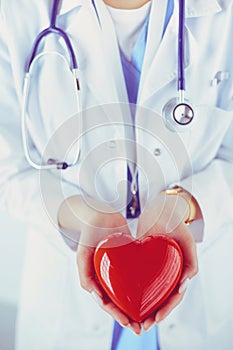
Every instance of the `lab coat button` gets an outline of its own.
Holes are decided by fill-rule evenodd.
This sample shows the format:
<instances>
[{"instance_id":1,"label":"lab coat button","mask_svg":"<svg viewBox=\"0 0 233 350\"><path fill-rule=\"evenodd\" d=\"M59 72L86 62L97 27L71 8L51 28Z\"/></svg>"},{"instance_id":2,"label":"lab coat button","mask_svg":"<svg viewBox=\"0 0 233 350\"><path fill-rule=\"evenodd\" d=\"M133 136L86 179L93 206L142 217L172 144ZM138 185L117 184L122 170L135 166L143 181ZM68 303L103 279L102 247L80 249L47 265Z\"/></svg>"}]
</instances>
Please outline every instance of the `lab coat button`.
<instances>
[{"instance_id":1,"label":"lab coat button","mask_svg":"<svg viewBox=\"0 0 233 350\"><path fill-rule=\"evenodd\" d=\"M100 325L96 324L94 326L93 324L92 330L93 328L93 332L98 332L100 329Z\"/></svg>"},{"instance_id":2,"label":"lab coat button","mask_svg":"<svg viewBox=\"0 0 233 350\"><path fill-rule=\"evenodd\" d=\"M159 148L155 148L154 151L154 156L160 156L161 154L161 149Z\"/></svg>"},{"instance_id":3,"label":"lab coat button","mask_svg":"<svg viewBox=\"0 0 233 350\"><path fill-rule=\"evenodd\" d=\"M171 324L170 324L168 328L170 329L168 330L171 330L175 328L175 324L173 323Z\"/></svg>"},{"instance_id":4,"label":"lab coat button","mask_svg":"<svg viewBox=\"0 0 233 350\"><path fill-rule=\"evenodd\" d=\"M187 10L187 14L190 16L195 16L195 11L191 9L188 8Z\"/></svg>"},{"instance_id":5,"label":"lab coat button","mask_svg":"<svg viewBox=\"0 0 233 350\"><path fill-rule=\"evenodd\" d=\"M116 141L112 140L108 142L108 147L112 149L115 148L116 148Z\"/></svg>"}]
</instances>

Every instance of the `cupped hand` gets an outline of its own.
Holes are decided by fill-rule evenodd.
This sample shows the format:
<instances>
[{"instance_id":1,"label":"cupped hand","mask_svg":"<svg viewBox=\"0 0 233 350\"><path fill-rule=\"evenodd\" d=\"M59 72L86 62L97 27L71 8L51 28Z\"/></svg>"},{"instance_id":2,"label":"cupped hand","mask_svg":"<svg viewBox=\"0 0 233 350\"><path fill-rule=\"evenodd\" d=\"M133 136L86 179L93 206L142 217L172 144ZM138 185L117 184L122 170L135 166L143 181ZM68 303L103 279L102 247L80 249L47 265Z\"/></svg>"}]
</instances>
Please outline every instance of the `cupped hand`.
<instances>
[{"instance_id":1,"label":"cupped hand","mask_svg":"<svg viewBox=\"0 0 233 350\"><path fill-rule=\"evenodd\" d=\"M183 268L182 273L178 287L156 312L149 317L142 323L145 330L150 329L155 323L159 323L161 321L180 303L183 298L190 279L196 275L198 271L198 266L195 241L188 227L185 223L188 213L188 204L183 198L176 196L170 196L160 195L148 205L142 213L139 218L137 233L137 238L141 239L148 235L166 234L173 238L179 245L182 251L183 257Z\"/></svg>"},{"instance_id":2,"label":"cupped hand","mask_svg":"<svg viewBox=\"0 0 233 350\"><path fill-rule=\"evenodd\" d=\"M84 208L85 216L85 220L82 219L81 228L81 235L77 253L77 262L80 281L82 288L91 293L93 297L103 310L110 314L116 321L124 327L130 327L134 333L139 334L141 333L141 325L136 322L132 322L107 296L97 280L94 267L94 259L93 261L96 246L99 242L110 234L116 232L120 232L130 234L130 232L125 218L119 212L113 212L107 208L103 208L101 204L101 210L96 204Z\"/></svg>"}]
</instances>

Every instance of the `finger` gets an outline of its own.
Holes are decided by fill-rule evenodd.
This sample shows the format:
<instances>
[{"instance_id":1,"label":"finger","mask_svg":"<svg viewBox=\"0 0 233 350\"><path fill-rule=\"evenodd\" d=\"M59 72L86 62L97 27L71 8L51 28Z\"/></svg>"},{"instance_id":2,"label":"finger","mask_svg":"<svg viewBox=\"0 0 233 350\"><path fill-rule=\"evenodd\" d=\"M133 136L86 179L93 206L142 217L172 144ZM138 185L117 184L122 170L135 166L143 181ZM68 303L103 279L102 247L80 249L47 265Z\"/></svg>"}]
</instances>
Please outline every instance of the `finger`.
<instances>
[{"instance_id":1,"label":"finger","mask_svg":"<svg viewBox=\"0 0 233 350\"><path fill-rule=\"evenodd\" d=\"M139 323L132 321L130 321L129 317L122 312L115 304L110 301L109 301L102 304L102 309L109 314L123 327L129 327L135 334L140 335L141 333L141 326Z\"/></svg>"},{"instance_id":2,"label":"finger","mask_svg":"<svg viewBox=\"0 0 233 350\"><path fill-rule=\"evenodd\" d=\"M103 310L112 316L122 327L126 327L130 326L130 321L128 317L112 302L110 301L106 302L104 302L101 306Z\"/></svg>"},{"instance_id":3,"label":"finger","mask_svg":"<svg viewBox=\"0 0 233 350\"><path fill-rule=\"evenodd\" d=\"M155 224L155 222L154 221L152 226L151 222L152 218L148 218L149 214L146 210L145 212L144 211L140 216L138 222L136 235L137 239L142 239L148 235L151 234L150 230L153 226L154 231L155 231L156 231Z\"/></svg>"},{"instance_id":4,"label":"finger","mask_svg":"<svg viewBox=\"0 0 233 350\"><path fill-rule=\"evenodd\" d=\"M157 323L161 322L164 318L168 316L168 315L181 301L182 300L185 293L186 292L182 292L181 294L177 293L168 298L165 304L159 310L156 314L155 317L155 322Z\"/></svg>"},{"instance_id":5,"label":"finger","mask_svg":"<svg viewBox=\"0 0 233 350\"><path fill-rule=\"evenodd\" d=\"M155 323L155 316L153 316L155 315L151 316L144 320L143 325L143 327L145 331L149 331L153 326Z\"/></svg>"},{"instance_id":6,"label":"finger","mask_svg":"<svg viewBox=\"0 0 233 350\"><path fill-rule=\"evenodd\" d=\"M109 301L106 302L104 299L103 292L98 284L95 279L95 272L94 268L93 259L94 249L89 247L85 247L79 246L77 254L77 262L80 280L80 283L83 289L84 289L91 293L95 301L101 306L103 310L110 314L116 321L124 327L130 327L133 332L139 335L141 332L141 325L135 322L130 322L129 318L113 303Z\"/></svg>"},{"instance_id":7,"label":"finger","mask_svg":"<svg viewBox=\"0 0 233 350\"><path fill-rule=\"evenodd\" d=\"M190 279L186 279L180 286L178 292L179 293L171 296L171 297L167 299L166 303L167 304L160 308L160 309L156 314L155 316L153 315L149 317L143 322L143 326L145 331L149 331L155 323L159 322L167 316L172 310L174 308L180 303L183 298L183 297L190 282Z\"/></svg>"},{"instance_id":8,"label":"finger","mask_svg":"<svg viewBox=\"0 0 233 350\"><path fill-rule=\"evenodd\" d=\"M184 280L188 278L190 279L196 275L198 271L198 261L197 257L196 244L193 236L190 231L185 224L184 226L179 228L179 232L177 231L172 233L171 236L176 240L180 247L182 251L183 257L183 269L181 278L180 280L182 284Z\"/></svg>"},{"instance_id":9,"label":"finger","mask_svg":"<svg viewBox=\"0 0 233 350\"><path fill-rule=\"evenodd\" d=\"M131 235L131 233L130 229L126 220L123 216L120 216L120 220L117 220L117 228L118 232L120 232L126 234ZM113 233L116 232L116 228L112 228Z\"/></svg>"},{"instance_id":10,"label":"finger","mask_svg":"<svg viewBox=\"0 0 233 350\"><path fill-rule=\"evenodd\" d=\"M190 279L188 278L186 278L182 283L181 282L178 290L178 293L181 294L185 291L186 291L187 288L190 282Z\"/></svg>"},{"instance_id":11,"label":"finger","mask_svg":"<svg viewBox=\"0 0 233 350\"><path fill-rule=\"evenodd\" d=\"M158 221L159 217L159 211L157 214L155 209L152 211L148 209L147 208L140 216L138 221L137 232L136 234L137 238L143 239L145 236L157 234L166 233L166 231L163 225Z\"/></svg>"},{"instance_id":12,"label":"finger","mask_svg":"<svg viewBox=\"0 0 233 350\"><path fill-rule=\"evenodd\" d=\"M90 292L94 291L99 297L102 301L103 299L103 294L101 289L95 278L95 272L93 260L93 257L95 249L90 247L84 247L80 245L79 246L77 252L77 263L80 282L81 287L87 291ZM93 297L95 297L95 294L93 294Z\"/></svg>"},{"instance_id":13,"label":"finger","mask_svg":"<svg viewBox=\"0 0 233 350\"><path fill-rule=\"evenodd\" d=\"M186 257L185 259L184 257L184 261L182 273L180 280L180 285L194 277L198 272L198 263L197 258L195 258L191 261L187 261Z\"/></svg>"},{"instance_id":14,"label":"finger","mask_svg":"<svg viewBox=\"0 0 233 350\"><path fill-rule=\"evenodd\" d=\"M132 321L130 323L130 327L133 332L137 335L141 335L142 329L142 325L139 323Z\"/></svg>"},{"instance_id":15,"label":"finger","mask_svg":"<svg viewBox=\"0 0 233 350\"><path fill-rule=\"evenodd\" d=\"M147 231L146 229L142 227L142 224L139 224L137 228L136 238L141 240L150 235L154 235L159 234L164 231L160 225L156 224L155 224L151 227L147 227Z\"/></svg>"}]
</instances>

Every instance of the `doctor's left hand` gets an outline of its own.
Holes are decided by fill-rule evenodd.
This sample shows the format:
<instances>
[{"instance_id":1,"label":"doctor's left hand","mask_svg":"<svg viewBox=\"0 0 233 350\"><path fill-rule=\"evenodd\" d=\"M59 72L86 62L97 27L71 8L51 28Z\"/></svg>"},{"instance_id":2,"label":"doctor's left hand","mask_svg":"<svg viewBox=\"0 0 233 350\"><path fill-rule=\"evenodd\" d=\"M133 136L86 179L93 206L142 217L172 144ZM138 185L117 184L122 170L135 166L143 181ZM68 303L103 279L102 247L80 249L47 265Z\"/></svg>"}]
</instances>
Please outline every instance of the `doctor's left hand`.
<instances>
[{"instance_id":1,"label":"doctor's left hand","mask_svg":"<svg viewBox=\"0 0 233 350\"><path fill-rule=\"evenodd\" d=\"M150 329L154 323L159 323L180 303L184 296L189 280L197 274L198 270L198 266L196 250L196 243L190 230L185 222L186 221L189 210L187 202L179 196L166 196L160 194L148 205L142 213L139 218L137 232L137 238L143 238L148 235L154 235L163 233L168 235L177 241L182 251L183 257L183 269L179 284L177 289L158 310L158 311L143 321L143 326L145 330Z\"/></svg>"},{"instance_id":2,"label":"doctor's left hand","mask_svg":"<svg viewBox=\"0 0 233 350\"><path fill-rule=\"evenodd\" d=\"M95 274L93 258L96 246L103 239L112 233L119 232L130 234L130 232L125 218L118 212L114 212L108 205L91 200L90 198L86 199L80 196L75 196L67 199L61 206L58 214L60 226L67 229L81 232L77 253L77 263L81 286L87 291L91 293L96 302L100 305L102 309L108 313L120 324L125 327L130 327L135 334L140 334L141 330L141 325L138 323L130 321L128 317L113 303L109 299L97 281Z\"/></svg>"}]
</instances>

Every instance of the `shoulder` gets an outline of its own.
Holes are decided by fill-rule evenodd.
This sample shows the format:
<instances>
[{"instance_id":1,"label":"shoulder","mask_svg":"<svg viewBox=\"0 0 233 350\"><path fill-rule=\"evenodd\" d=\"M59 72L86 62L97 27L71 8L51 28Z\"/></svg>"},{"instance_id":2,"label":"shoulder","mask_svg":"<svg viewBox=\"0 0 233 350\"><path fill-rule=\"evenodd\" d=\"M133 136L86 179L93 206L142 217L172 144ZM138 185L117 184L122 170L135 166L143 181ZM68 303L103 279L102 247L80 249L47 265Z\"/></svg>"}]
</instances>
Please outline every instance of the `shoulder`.
<instances>
[{"instance_id":1,"label":"shoulder","mask_svg":"<svg viewBox=\"0 0 233 350\"><path fill-rule=\"evenodd\" d=\"M230 9L230 7L232 11L233 9L233 0L218 0L219 4L222 8L223 9Z\"/></svg>"},{"instance_id":2,"label":"shoulder","mask_svg":"<svg viewBox=\"0 0 233 350\"><path fill-rule=\"evenodd\" d=\"M18 44L27 47L27 45L31 44L33 39L38 31L48 25L49 15L49 7L51 0L42 0L38 1L34 0L27 1L29 0L1 0L1 16L2 22L5 28L5 32L6 38L8 45L18 46Z\"/></svg>"},{"instance_id":3,"label":"shoulder","mask_svg":"<svg viewBox=\"0 0 233 350\"><path fill-rule=\"evenodd\" d=\"M233 6L233 0L204 0L206 1L198 0L187 0L186 3L186 13L187 17L204 17L209 16L220 13L221 12L228 12L232 10Z\"/></svg>"}]
</instances>

